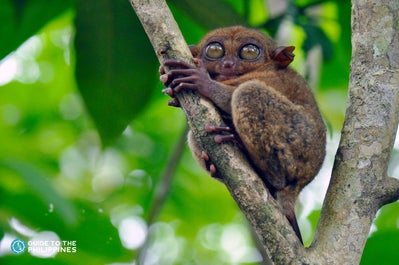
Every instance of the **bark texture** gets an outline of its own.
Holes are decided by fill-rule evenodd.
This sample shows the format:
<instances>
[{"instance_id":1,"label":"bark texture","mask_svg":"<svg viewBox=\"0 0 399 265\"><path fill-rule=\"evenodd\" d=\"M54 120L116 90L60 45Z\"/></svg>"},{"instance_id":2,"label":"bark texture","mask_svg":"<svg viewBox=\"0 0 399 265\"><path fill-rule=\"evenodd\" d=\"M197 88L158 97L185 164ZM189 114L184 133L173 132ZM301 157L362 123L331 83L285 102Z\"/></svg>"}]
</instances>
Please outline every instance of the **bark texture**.
<instances>
[{"instance_id":1,"label":"bark texture","mask_svg":"<svg viewBox=\"0 0 399 265\"><path fill-rule=\"evenodd\" d=\"M399 180L387 176L387 166L398 124L399 114L399 2L388 0L352 0L352 55L348 105L341 141L336 157L333 173L314 240L310 248L306 249L301 245L287 221L278 208L274 200L238 149L232 144L215 144L212 135L207 135L204 128L205 123L222 124L222 120L212 104L190 91L177 95L193 134L203 149L207 151L218 169L219 177L225 180L226 186L250 222L272 264L358 264L367 238L370 226L376 212L382 205L399 199ZM174 19L164 0L129 0L142 23L160 61L166 58L173 58L192 62L191 55Z\"/></svg>"},{"instance_id":2,"label":"bark texture","mask_svg":"<svg viewBox=\"0 0 399 265\"><path fill-rule=\"evenodd\" d=\"M313 250L333 259L331 264L358 264L365 244L372 221L378 209L385 204L399 199L399 180L387 177L387 167L398 125L399 109L399 2L387 0L353 0L352 5L352 54L348 104L339 148L337 152L332 178L323 207L322 214L313 244Z\"/></svg>"}]
</instances>

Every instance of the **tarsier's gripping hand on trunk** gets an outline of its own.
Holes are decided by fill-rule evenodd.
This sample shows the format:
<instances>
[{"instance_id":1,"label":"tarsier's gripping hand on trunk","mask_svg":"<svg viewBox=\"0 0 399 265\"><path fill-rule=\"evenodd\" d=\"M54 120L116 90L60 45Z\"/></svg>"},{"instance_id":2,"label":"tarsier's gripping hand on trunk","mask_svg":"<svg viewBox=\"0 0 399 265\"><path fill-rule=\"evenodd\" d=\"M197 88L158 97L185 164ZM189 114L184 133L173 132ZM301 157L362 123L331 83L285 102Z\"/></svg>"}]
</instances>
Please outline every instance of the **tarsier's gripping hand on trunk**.
<instances>
[{"instance_id":1,"label":"tarsier's gripping hand on trunk","mask_svg":"<svg viewBox=\"0 0 399 265\"><path fill-rule=\"evenodd\" d=\"M200 95L210 100L220 111L228 127L220 127L208 124L207 132L218 133L219 142L234 140L239 144L268 189L276 200L298 236L302 241L294 210L295 202L301 189L310 182L319 171L325 156L325 138L326 130L314 98L306 81L288 66L294 58L292 46L277 47L271 38L259 31L238 26L214 30L207 34L197 46L190 47L195 60L196 68L183 62L174 60L165 60L161 68L161 80L167 88L163 91L174 99L169 103L176 106L179 102L173 97L183 89L196 90ZM189 144L194 155L201 164L214 175L217 169L213 166L209 157L204 151L199 149L193 137L189 136ZM163 65L173 69L166 74Z\"/></svg>"}]
</instances>

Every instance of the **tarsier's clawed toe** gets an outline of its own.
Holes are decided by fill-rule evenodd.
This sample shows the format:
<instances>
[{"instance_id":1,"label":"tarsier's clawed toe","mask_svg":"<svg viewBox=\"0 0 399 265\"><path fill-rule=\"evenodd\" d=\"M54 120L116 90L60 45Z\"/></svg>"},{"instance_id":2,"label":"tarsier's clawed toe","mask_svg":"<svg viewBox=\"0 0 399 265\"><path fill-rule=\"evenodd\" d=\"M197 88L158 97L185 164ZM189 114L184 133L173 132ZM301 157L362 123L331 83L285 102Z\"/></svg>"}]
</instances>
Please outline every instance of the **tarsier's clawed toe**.
<instances>
[{"instance_id":1,"label":"tarsier's clawed toe","mask_svg":"<svg viewBox=\"0 0 399 265\"><path fill-rule=\"evenodd\" d=\"M164 89L163 88L162 92L167 95L171 97L172 97L172 99L168 101L168 105L174 107L181 107L180 102L178 100L175 96L175 94L172 88L168 87Z\"/></svg>"},{"instance_id":2,"label":"tarsier's clawed toe","mask_svg":"<svg viewBox=\"0 0 399 265\"><path fill-rule=\"evenodd\" d=\"M234 134L224 135L217 134L219 135L215 135L214 139L216 143L220 144L221 143L227 141L233 141L237 139L235 137Z\"/></svg>"},{"instance_id":3,"label":"tarsier's clawed toe","mask_svg":"<svg viewBox=\"0 0 399 265\"><path fill-rule=\"evenodd\" d=\"M207 133L220 132L231 132L231 128L227 126L218 126L211 124L206 124L205 126L205 130Z\"/></svg>"},{"instance_id":4,"label":"tarsier's clawed toe","mask_svg":"<svg viewBox=\"0 0 399 265\"><path fill-rule=\"evenodd\" d=\"M168 87L164 89L163 88L162 93L164 93L165 95L169 95L167 96L173 97L174 95L173 89L169 87Z\"/></svg>"},{"instance_id":5,"label":"tarsier's clawed toe","mask_svg":"<svg viewBox=\"0 0 399 265\"><path fill-rule=\"evenodd\" d=\"M204 151L202 151L201 155L205 163L206 169L211 173L209 174L213 177L216 177L217 170L215 165L214 164L210 162L210 159L208 153Z\"/></svg>"},{"instance_id":6,"label":"tarsier's clawed toe","mask_svg":"<svg viewBox=\"0 0 399 265\"><path fill-rule=\"evenodd\" d=\"M214 138L215 142L219 144L226 141L232 141L236 140L236 139L235 135L231 133L232 131L230 127L226 126L218 126L211 124L206 124L205 126L205 130L207 133L211 133L218 132L222 134L216 134Z\"/></svg>"},{"instance_id":7,"label":"tarsier's clawed toe","mask_svg":"<svg viewBox=\"0 0 399 265\"><path fill-rule=\"evenodd\" d=\"M181 107L180 103L177 98L174 98L168 101L168 105L174 107Z\"/></svg>"}]
</instances>

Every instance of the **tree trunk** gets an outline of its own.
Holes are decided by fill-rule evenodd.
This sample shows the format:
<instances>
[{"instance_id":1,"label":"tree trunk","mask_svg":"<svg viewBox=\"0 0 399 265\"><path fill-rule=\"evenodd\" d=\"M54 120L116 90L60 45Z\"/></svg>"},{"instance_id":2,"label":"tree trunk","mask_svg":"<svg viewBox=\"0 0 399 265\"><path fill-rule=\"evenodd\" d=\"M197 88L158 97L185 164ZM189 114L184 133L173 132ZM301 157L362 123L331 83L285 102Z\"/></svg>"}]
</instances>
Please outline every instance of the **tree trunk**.
<instances>
[{"instance_id":1,"label":"tree trunk","mask_svg":"<svg viewBox=\"0 0 399 265\"><path fill-rule=\"evenodd\" d=\"M387 176L387 168L398 125L399 107L399 2L387 0L353 0L352 5L352 54L348 104L340 144L336 156L332 179L324 203L321 216L312 248L318 252L330 257L334 257L334 264L359 264L371 224L377 211L383 205L399 199L398 180Z\"/></svg>"}]
</instances>

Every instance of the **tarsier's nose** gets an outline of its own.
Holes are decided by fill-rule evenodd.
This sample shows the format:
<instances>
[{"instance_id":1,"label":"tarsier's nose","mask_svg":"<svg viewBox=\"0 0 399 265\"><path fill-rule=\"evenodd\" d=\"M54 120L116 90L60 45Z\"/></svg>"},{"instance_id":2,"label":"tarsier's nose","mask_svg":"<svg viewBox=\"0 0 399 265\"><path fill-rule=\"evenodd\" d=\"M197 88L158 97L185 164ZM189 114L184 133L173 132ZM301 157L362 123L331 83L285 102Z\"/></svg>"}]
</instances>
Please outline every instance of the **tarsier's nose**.
<instances>
[{"instance_id":1,"label":"tarsier's nose","mask_svg":"<svg viewBox=\"0 0 399 265\"><path fill-rule=\"evenodd\" d=\"M222 63L222 68L233 68L235 64L235 62L233 58L225 58Z\"/></svg>"}]
</instances>

